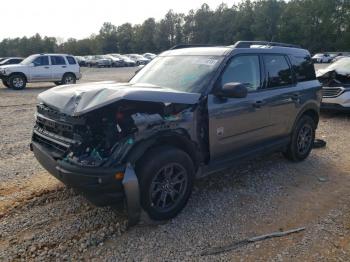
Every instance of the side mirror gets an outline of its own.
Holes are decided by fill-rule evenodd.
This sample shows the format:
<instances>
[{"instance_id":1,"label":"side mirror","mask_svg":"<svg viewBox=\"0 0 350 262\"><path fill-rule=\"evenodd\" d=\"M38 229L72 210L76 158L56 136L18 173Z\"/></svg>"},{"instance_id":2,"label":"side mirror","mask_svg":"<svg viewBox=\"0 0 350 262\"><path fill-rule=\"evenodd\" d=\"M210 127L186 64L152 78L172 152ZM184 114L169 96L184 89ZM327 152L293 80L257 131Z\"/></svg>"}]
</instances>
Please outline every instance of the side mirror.
<instances>
[{"instance_id":1,"label":"side mirror","mask_svg":"<svg viewBox=\"0 0 350 262\"><path fill-rule=\"evenodd\" d=\"M243 98L247 96L248 90L244 84L235 82L229 82L231 83L226 83L217 93L218 96L226 97L231 98Z\"/></svg>"}]
</instances>

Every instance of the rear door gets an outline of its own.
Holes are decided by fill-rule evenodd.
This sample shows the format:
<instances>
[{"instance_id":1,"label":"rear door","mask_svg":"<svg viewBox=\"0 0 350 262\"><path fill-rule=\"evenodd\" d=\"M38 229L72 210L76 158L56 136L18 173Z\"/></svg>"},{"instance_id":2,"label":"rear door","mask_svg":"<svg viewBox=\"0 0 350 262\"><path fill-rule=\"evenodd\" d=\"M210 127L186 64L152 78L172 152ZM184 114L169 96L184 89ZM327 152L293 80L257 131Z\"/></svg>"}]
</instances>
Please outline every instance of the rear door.
<instances>
[{"instance_id":1,"label":"rear door","mask_svg":"<svg viewBox=\"0 0 350 262\"><path fill-rule=\"evenodd\" d=\"M263 79L262 62L258 55L254 54L247 55L238 55L233 57L228 63L219 80L218 88L229 82L239 82L245 84L248 89L248 95L244 98L225 98L216 96L213 94L208 95L209 132L209 139L211 159L219 158L235 151L243 149L249 146L253 146L263 141L268 135L269 117L265 99L260 96L259 90L263 84Z\"/></svg>"},{"instance_id":2,"label":"rear door","mask_svg":"<svg viewBox=\"0 0 350 262\"><path fill-rule=\"evenodd\" d=\"M269 134L270 132L270 138L279 137L288 135L289 130L296 117L297 111L300 105L301 89L296 84L295 80L293 79L293 75L289 59L286 55L278 54L264 54L262 56L266 74L267 83L261 93L267 93L268 95L266 101L269 113L270 123Z\"/></svg>"},{"instance_id":3,"label":"rear door","mask_svg":"<svg viewBox=\"0 0 350 262\"><path fill-rule=\"evenodd\" d=\"M41 55L43 56L39 56L33 61L33 65L29 70L29 77L31 81L47 81L51 79L52 77L51 65L50 65L49 61L49 57L45 55Z\"/></svg>"},{"instance_id":4,"label":"rear door","mask_svg":"<svg viewBox=\"0 0 350 262\"><path fill-rule=\"evenodd\" d=\"M52 81L58 81L62 80L63 75L67 72L67 63L64 57L65 56L57 55L54 55L50 56L52 68Z\"/></svg>"},{"instance_id":5,"label":"rear door","mask_svg":"<svg viewBox=\"0 0 350 262\"><path fill-rule=\"evenodd\" d=\"M75 73L77 76L80 71L80 66L76 59L74 58L76 57L70 56L66 56L66 59L68 63L67 71Z\"/></svg>"}]
</instances>

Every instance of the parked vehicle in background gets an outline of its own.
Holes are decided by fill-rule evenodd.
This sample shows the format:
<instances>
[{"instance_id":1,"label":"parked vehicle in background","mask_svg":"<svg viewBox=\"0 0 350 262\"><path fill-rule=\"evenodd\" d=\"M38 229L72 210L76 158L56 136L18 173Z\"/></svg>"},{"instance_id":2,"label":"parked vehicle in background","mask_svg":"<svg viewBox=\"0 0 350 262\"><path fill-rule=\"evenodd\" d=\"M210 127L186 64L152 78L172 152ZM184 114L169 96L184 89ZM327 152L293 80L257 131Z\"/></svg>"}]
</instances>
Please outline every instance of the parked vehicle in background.
<instances>
[{"instance_id":1,"label":"parked vehicle in background","mask_svg":"<svg viewBox=\"0 0 350 262\"><path fill-rule=\"evenodd\" d=\"M137 67L139 65L146 65L150 60L138 54L126 54L126 56L133 60L136 63Z\"/></svg>"},{"instance_id":2,"label":"parked vehicle in background","mask_svg":"<svg viewBox=\"0 0 350 262\"><path fill-rule=\"evenodd\" d=\"M317 76L318 80L322 83L323 87L323 95L321 109L333 110L350 111L350 57L344 57L333 63L326 68L317 71Z\"/></svg>"},{"instance_id":3,"label":"parked vehicle in background","mask_svg":"<svg viewBox=\"0 0 350 262\"><path fill-rule=\"evenodd\" d=\"M73 56L65 54L36 54L30 56L22 61L20 64L0 66L0 78L5 86L11 88L18 90L25 89L26 83L37 82L53 82L57 85L64 84L75 84L77 80L81 78L80 67L76 60Z\"/></svg>"},{"instance_id":4,"label":"parked vehicle in background","mask_svg":"<svg viewBox=\"0 0 350 262\"><path fill-rule=\"evenodd\" d=\"M111 67L112 65L112 60L103 56L104 55L96 55L94 56L88 56L86 63L87 63L87 66L92 67Z\"/></svg>"},{"instance_id":5,"label":"parked vehicle in background","mask_svg":"<svg viewBox=\"0 0 350 262\"><path fill-rule=\"evenodd\" d=\"M137 223L142 207L152 219L161 220L173 218L184 208L191 194L194 179L229 167L241 160L270 152L283 152L287 159L296 162L306 159L311 152L319 119L319 108L321 100L321 86L315 75L315 70L308 51L288 44L265 42L237 42L234 46L220 47L202 47L174 48L157 56L127 83L116 83L84 84L76 87L68 86L45 91L38 96L37 117L33 133L31 147L37 160L55 177L80 192L96 205L114 205L119 201L126 200L130 224Z\"/></svg>"},{"instance_id":6,"label":"parked vehicle in background","mask_svg":"<svg viewBox=\"0 0 350 262\"><path fill-rule=\"evenodd\" d=\"M18 64L23 61L23 58L19 57L10 57L12 58L8 58L0 62L0 66L5 65Z\"/></svg>"},{"instance_id":7,"label":"parked vehicle in background","mask_svg":"<svg viewBox=\"0 0 350 262\"><path fill-rule=\"evenodd\" d=\"M136 65L135 61L132 60L128 57L124 55L118 54L112 53L114 54L107 54L110 55L121 60L123 62L123 66L134 66Z\"/></svg>"},{"instance_id":8,"label":"parked vehicle in background","mask_svg":"<svg viewBox=\"0 0 350 262\"><path fill-rule=\"evenodd\" d=\"M333 57L328 54L327 54L317 53L319 54L315 54L312 58L313 62L318 63L330 63L334 57Z\"/></svg>"},{"instance_id":9,"label":"parked vehicle in background","mask_svg":"<svg viewBox=\"0 0 350 262\"><path fill-rule=\"evenodd\" d=\"M75 56L76 59L78 63L81 67L83 67L87 66L86 62L86 58L82 56Z\"/></svg>"},{"instance_id":10,"label":"parked vehicle in background","mask_svg":"<svg viewBox=\"0 0 350 262\"><path fill-rule=\"evenodd\" d=\"M121 59L113 56L109 54L105 55L103 57L111 60L112 62L112 66L115 67L120 67L124 66L124 61Z\"/></svg>"},{"instance_id":11,"label":"parked vehicle in background","mask_svg":"<svg viewBox=\"0 0 350 262\"><path fill-rule=\"evenodd\" d=\"M0 62L1 62L9 57L0 57Z\"/></svg>"},{"instance_id":12,"label":"parked vehicle in background","mask_svg":"<svg viewBox=\"0 0 350 262\"><path fill-rule=\"evenodd\" d=\"M142 55L144 57L150 60L154 59L157 55L152 53L146 53Z\"/></svg>"}]
</instances>

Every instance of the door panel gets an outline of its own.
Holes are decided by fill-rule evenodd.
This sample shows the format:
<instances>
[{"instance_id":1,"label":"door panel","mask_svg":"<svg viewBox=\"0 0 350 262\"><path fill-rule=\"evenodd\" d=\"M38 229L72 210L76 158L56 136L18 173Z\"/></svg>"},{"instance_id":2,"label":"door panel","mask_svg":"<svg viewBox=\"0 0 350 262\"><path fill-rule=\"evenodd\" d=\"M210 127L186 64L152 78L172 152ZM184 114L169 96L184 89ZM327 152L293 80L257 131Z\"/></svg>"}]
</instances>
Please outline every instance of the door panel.
<instances>
[{"instance_id":1,"label":"door panel","mask_svg":"<svg viewBox=\"0 0 350 262\"><path fill-rule=\"evenodd\" d=\"M294 120L297 113L297 108L300 100L301 90L297 88L296 84L294 82L291 68L286 56L277 54L262 55L265 69L267 81L266 89L261 91L263 93L268 93L267 105L270 117L270 125L271 123L270 132L271 138L288 135L290 123Z\"/></svg>"},{"instance_id":2,"label":"door panel","mask_svg":"<svg viewBox=\"0 0 350 262\"><path fill-rule=\"evenodd\" d=\"M266 97L262 97L257 90L262 86L262 77L261 62L258 55L253 54L247 55L239 55L232 58L228 63L218 81L218 86L221 87L230 82L242 83L248 88L248 95L244 98L223 98L212 94L208 96L209 130L209 139L211 159L219 158L229 153L260 142L264 140L267 136L266 130L269 128L269 120L268 111L266 105Z\"/></svg>"},{"instance_id":3,"label":"door panel","mask_svg":"<svg viewBox=\"0 0 350 262\"><path fill-rule=\"evenodd\" d=\"M53 80L58 81L62 80L62 78L65 72L67 72L67 65L64 57L62 56L50 56L52 67L52 74Z\"/></svg>"},{"instance_id":4,"label":"door panel","mask_svg":"<svg viewBox=\"0 0 350 262\"><path fill-rule=\"evenodd\" d=\"M229 98L227 99L219 98L213 95L208 96L209 131L209 139L211 158L214 159L224 156L226 154L263 141L268 137L269 131L269 119L268 110L266 106L265 99L261 97L259 93L255 92L256 93L249 93L246 98ZM258 101L262 101L261 102L257 104Z\"/></svg>"},{"instance_id":5,"label":"door panel","mask_svg":"<svg viewBox=\"0 0 350 262\"><path fill-rule=\"evenodd\" d=\"M38 56L33 62L34 66L31 67L29 71L30 79L32 81L47 81L51 79L52 77L52 70L50 65L49 62L48 56Z\"/></svg>"}]
</instances>

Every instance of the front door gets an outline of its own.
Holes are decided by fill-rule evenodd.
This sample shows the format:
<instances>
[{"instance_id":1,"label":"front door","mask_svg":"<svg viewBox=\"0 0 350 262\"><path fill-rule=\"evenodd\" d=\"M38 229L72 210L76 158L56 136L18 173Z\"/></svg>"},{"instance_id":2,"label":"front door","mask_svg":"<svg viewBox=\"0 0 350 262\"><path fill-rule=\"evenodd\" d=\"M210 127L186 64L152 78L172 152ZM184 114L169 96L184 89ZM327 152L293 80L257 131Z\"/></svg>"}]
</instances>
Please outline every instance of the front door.
<instances>
[{"instance_id":1,"label":"front door","mask_svg":"<svg viewBox=\"0 0 350 262\"><path fill-rule=\"evenodd\" d=\"M30 75L30 80L35 82L36 81L48 81L50 80L52 76L51 65L49 64L49 60L48 56L38 56L33 62L33 66L30 68L29 73L30 71L29 77Z\"/></svg>"},{"instance_id":2,"label":"front door","mask_svg":"<svg viewBox=\"0 0 350 262\"><path fill-rule=\"evenodd\" d=\"M261 60L258 55L241 55L233 57L224 70L219 80L218 87L222 87L225 83L234 82L244 83L248 89L248 95L244 98L226 98L215 96L213 93L208 96L209 131L209 139L211 159L221 158L228 154L233 152L261 142L268 137L269 119L269 115L265 98L261 96L259 90L263 83L262 79Z\"/></svg>"}]
</instances>

